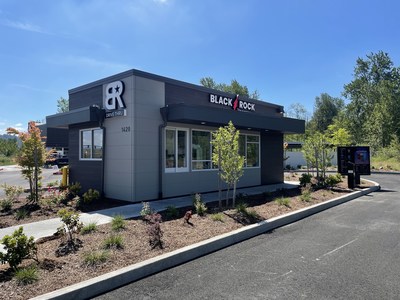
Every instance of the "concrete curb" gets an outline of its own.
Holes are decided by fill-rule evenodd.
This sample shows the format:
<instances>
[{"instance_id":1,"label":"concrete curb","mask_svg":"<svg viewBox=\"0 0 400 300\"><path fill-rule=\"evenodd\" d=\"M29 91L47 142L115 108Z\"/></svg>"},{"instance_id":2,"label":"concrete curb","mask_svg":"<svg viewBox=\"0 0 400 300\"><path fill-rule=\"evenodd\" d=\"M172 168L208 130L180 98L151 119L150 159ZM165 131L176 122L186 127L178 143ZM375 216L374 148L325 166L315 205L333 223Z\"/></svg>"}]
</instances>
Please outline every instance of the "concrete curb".
<instances>
[{"instance_id":1,"label":"concrete curb","mask_svg":"<svg viewBox=\"0 0 400 300\"><path fill-rule=\"evenodd\" d=\"M295 222L319 212L381 189L378 183L368 180L375 186L346 195L283 215L241 228L177 250L150 259L82 282L33 298L33 300L46 299L87 299L156 273L184 263L240 242L285 225Z\"/></svg>"}]
</instances>

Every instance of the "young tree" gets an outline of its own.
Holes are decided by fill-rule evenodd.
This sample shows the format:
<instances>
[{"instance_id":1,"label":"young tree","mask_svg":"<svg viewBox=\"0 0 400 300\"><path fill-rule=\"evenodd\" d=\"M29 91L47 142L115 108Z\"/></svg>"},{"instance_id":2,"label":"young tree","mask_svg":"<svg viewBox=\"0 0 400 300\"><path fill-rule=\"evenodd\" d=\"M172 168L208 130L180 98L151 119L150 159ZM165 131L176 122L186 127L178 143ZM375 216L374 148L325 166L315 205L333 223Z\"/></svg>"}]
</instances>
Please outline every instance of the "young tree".
<instances>
[{"instance_id":1,"label":"young tree","mask_svg":"<svg viewBox=\"0 0 400 300\"><path fill-rule=\"evenodd\" d=\"M61 96L59 100L57 100L57 113L61 113L68 112L69 110L69 100L62 97Z\"/></svg>"},{"instance_id":2,"label":"young tree","mask_svg":"<svg viewBox=\"0 0 400 300\"><path fill-rule=\"evenodd\" d=\"M18 165L22 167L22 175L27 179L29 183L30 193L29 199L31 203L38 204L39 202L39 194L38 187L39 189L41 169L45 162L46 153L44 143L42 142L40 129L36 126L35 122L31 121L28 125L28 132L20 132L13 128L8 128L7 131L10 134L17 134L21 140L22 144L21 151L17 154L16 159Z\"/></svg>"},{"instance_id":3,"label":"young tree","mask_svg":"<svg viewBox=\"0 0 400 300\"><path fill-rule=\"evenodd\" d=\"M334 122L334 123L328 126L328 128L325 133L326 133L328 142L332 145L337 147L338 146L347 146L351 145L351 136L347 129L341 127L338 123Z\"/></svg>"},{"instance_id":4,"label":"young tree","mask_svg":"<svg viewBox=\"0 0 400 300\"><path fill-rule=\"evenodd\" d=\"M302 151L307 162L308 166L315 167L316 169L316 176L319 183L323 183L325 179L326 175L326 169L332 158L332 154L331 156L330 153L331 148L328 142L328 140L325 134L319 132L315 132L307 137L302 147Z\"/></svg>"},{"instance_id":5,"label":"young tree","mask_svg":"<svg viewBox=\"0 0 400 300\"><path fill-rule=\"evenodd\" d=\"M221 195L221 189L220 181L222 180L228 184L226 203L228 204L228 200L230 188L233 187L232 205L235 206L236 192L236 186L239 179L243 174L244 157L239 154L239 131L234 126L231 120L228 125L224 127L220 127L217 131L213 133L213 141L212 139L213 151L212 160L215 165L218 166L219 182L219 195ZM219 205L221 209L221 196L219 198Z\"/></svg>"}]
</instances>

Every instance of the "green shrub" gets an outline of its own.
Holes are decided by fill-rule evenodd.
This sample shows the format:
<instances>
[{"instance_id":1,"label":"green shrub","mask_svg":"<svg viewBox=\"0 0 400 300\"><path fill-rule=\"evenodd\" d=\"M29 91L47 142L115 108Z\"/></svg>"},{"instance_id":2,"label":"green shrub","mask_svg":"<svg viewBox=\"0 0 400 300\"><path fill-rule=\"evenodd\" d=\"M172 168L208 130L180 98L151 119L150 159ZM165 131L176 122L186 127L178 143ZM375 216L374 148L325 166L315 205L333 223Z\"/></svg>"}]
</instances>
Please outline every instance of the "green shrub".
<instances>
[{"instance_id":1,"label":"green shrub","mask_svg":"<svg viewBox=\"0 0 400 300\"><path fill-rule=\"evenodd\" d=\"M7 199L0 200L0 205L1 211L6 212L10 211L12 208L13 203L12 200L5 198Z\"/></svg>"},{"instance_id":2,"label":"green shrub","mask_svg":"<svg viewBox=\"0 0 400 300\"><path fill-rule=\"evenodd\" d=\"M307 184L311 183L312 175L307 173L303 173L299 179L300 183L301 186L305 186Z\"/></svg>"},{"instance_id":3,"label":"green shrub","mask_svg":"<svg viewBox=\"0 0 400 300\"><path fill-rule=\"evenodd\" d=\"M239 202L236 206L236 210L238 213L242 213L246 214L247 212L248 204L243 202Z\"/></svg>"},{"instance_id":4,"label":"green shrub","mask_svg":"<svg viewBox=\"0 0 400 300\"><path fill-rule=\"evenodd\" d=\"M79 196L79 195L81 191L81 184L78 182L77 182L70 184L68 189L69 191L69 195L70 193L69 198L71 199L77 196Z\"/></svg>"},{"instance_id":5,"label":"green shrub","mask_svg":"<svg viewBox=\"0 0 400 300\"><path fill-rule=\"evenodd\" d=\"M247 209L246 212L246 216L250 221L252 223L257 221L260 217L256 211L252 209Z\"/></svg>"},{"instance_id":6,"label":"green shrub","mask_svg":"<svg viewBox=\"0 0 400 300\"><path fill-rule=\"evenodd\" d=\"M106 238L103 244L104 248L107 249L112 249L110 248L119 249L123 249L124 246L123 241L123 237L120 235L115 235L113 234Z\"/></svg>"},{"instance_id":7,"label":"green shrub","mask_svg":"<svg viewBox=\"0 0 400 300\"><path fill-rule=\"evenodd\" d=\"M28 217L30 213L26 208L23 207L19 209L15 212L15 216L16 220L20 220L24 219Z\"/></svg>"},{"instance_id":8,"label":"green shrub","mask_svg":"<svg viewBox=\"0 0 400 300\"><path fill-rule=\"evenodd\" d=\"M117 231L119 231L125 229L126 225L126 222L123 216L121 215L115 215L112 220L111 223L112 230Z\"/></svg>"},{"instance_id":9,"label":"green shrub","mask_svg":"<svg viewBox=\"0 0 400 300\"><path fill-rule=\"evenodd\" d=\"M300 199L305 202L309 202L311 201L312 187L310 182L309 184L307 184L303 187L301 189L301 194Z\"/></svg>"},{"instance_id":10,"label":"green shrub","mask_svg":"<svg viewBox=\"0 0 400 300\"><path fill-rule=\"evenodd\" d=\"M166 211L165 213L167 218L170 219L175 219L179 217L179 212L177 208L175 206L171 205L169 206L167 206Z\"/></svg>"},{"instance_id":11,"label":"green shrub","mask_svg":"<svg viewBox=\"0 0 400 300\"><path fill-rule=\"evenodd\" d=\"M285 207L291 208L290 201L291 203L291 199L287 197L282 197L275 200L275 201L278 205L283 206L287 206Z\"/></svg>"},{"instance_id":12,"label":"green shrub","mask_svg":"<svg viewBox=\"0 0 400 300\"><path fill-rule=\"evenodd\" d=\"M342 182L342 178L340 174L336 174L334 175L330 175L326 178L325 182L328 187L332 187L336 185L341 182Z\"/></svg>"},{"instance_id":13,"label":"green shrub","mask_svg":"<svg viewBox=\"0 0 400 300\"><path fill-rule=\"evenodd\" d=\"M51 182L47 183L47 187L51 187L58 186L59 185L59 181L57 180L53 181L55 182Z\"/></svg>"},{"instance_id":14,"label":"green shrub","mask_svg":"<svg viewBox=\"0 0 400 300\"><path fill-rule=\"evenodd\" d=\"M198 193L197 192L194 196L193 203L195 210L196 213L200 216L204 216L206 213L208 209L206 205L201 199L201 195Z\"/></svg>"},{"instance_id":15,"label":"green shrub","mask_svg":"<svg viewBox=\"0 0 400 300\"><path fill-rule=\"evenodd\" d=\"M17 201L20 196L24 191L23 187L12 185L8 185L5 183L0 186L4 190L6 197L6 198L12 201Z\"/></svg>"},{"instance_id":16,"label":"green shrub","mask_svg":"<svg viewBox=\"0 0 400 300\"><path fill-rule=\"evenodd\" d=\"M73 234L79 232L83 225L83 224L79 219L79 214L76 212L64 208L59 210L57 214L61 219L61 220L64 224L65 225L61 227L59 231L63 231L67 233L69 238L68 239L69 241L73 243Z\"/></svg>"},{"instance_id":17,"label":"green shrub","mask_svg":"<svg viewBox=\"0 0 400 300\"><path fill-rule=\"evenodd\" d=\"M88 267L96 267L105 262L106 262L109 257L109 253L106 251L94 251L90 252L84 253L83 257L84 265Z\"/></svg>"},{"instance_id":18,"label":"green shrub","mask_svg":"<svg viewBox=\"0 0 400 300\"><path fill-rule=\"evenodd\" d=\"M16 230L15 230L11 236L7 235L2 238L1 242L4 246L5 253L0 252L0 262L3 264L8 262L12 269L16 270L19 264L26 258L31 258L36 255L37 249L33 237L28 238L23 232L23 227L20 227Z\"/></svg>"},{"instance_id":19,"label":"green shrub","mask_svg":"<svg viewBox=\"0 0 400 300\"><path fill-rule=\"evenodd\" d=\"M224 215L221 213L216 213L211 215L211 219L214 221L218 221L223 223L224 221Z\"/></svg>"},{"instance_id":20,"label":"green shrub","mask_svg":"<svg viewBox=\"0 0 400 300\"><path fill-rule=\"evenodd\" d=\"M93 189L89 189L88 191L83 194L83 203L84 205L88 205L92 203L94 201L98 200L100 198L100 194L97 190Z\"/></svg>"},{"instance_id":21,"label":"green shrub","mask_svg":"<svg viewBox=\"0 0 400 300\"><path fill-rule=\"evenodd\" d=\"M84 234L88 234L93 232L97 230L97 226L96 223L90 223L86 225L85 225L81 228L80 233L84 235Z\"/></svg>"},{"instance_id":22,"label":"green shrub","mask_svg":"<svg viewBox=\"0 0 400 300\"><path fill-rule=\"evenodd\" d=\"M145 219L146 216L150 215L154 212L151 207L149 202L142 202L142 208L140 212L140 214L143 219Z\"/></svg>"},{"instance_id":23,"label":"green shrub","mask_svg":"<svg viewBox=\"0 0 400 300\"><path fill-rule=\"evenodd\" d=\"M24 285L31 284L37 281L38 281L39 277L38 274L38 270L36 266L35 265L31 265L31 266L25 268L17 269L15 273L15 278L19 286L20 285Z\"/></svg>"}]
</instances>

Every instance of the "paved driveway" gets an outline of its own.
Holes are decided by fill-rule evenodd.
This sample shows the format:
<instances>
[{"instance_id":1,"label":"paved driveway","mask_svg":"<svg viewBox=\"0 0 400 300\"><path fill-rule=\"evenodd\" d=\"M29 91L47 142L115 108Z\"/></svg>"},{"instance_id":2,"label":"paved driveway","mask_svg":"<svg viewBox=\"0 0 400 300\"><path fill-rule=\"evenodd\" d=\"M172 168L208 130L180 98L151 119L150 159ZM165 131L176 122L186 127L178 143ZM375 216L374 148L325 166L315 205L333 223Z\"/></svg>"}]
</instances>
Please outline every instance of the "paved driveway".
<instances>
[{"instance_id":1,"label":"paved driveway","mask_svg":"<svg viewBox=\"0 0 400 300\"><path fill-rule=\"evenodd\" d=\"M308 218L193 261L149 277L98 297L95 299L323 299L400 299L400 293L400 197L399 188L400 176L392 175L375 175L368 177L380 183L383 191L374 193L333 208Z\"/></svg>"},{"instance_id":2,"label":"paved driveway","mask_svg":"<svg viewBox=\"0 0 400 300\"><path fill-rule=\"evenodd\" d=\"M0 168L0 185L6 183L9 185L14 185L21 186L25 188L29 188L29 184L27 180L22 177L20 168L17 166L5 166ZM47 169L42 169L42 185L45 187L47 183L56 181L56 180L60 181L62 176L52 174L57 170ZM0 198L4 197L4 191L0 187Z\"/></svg>"}]
</instances>

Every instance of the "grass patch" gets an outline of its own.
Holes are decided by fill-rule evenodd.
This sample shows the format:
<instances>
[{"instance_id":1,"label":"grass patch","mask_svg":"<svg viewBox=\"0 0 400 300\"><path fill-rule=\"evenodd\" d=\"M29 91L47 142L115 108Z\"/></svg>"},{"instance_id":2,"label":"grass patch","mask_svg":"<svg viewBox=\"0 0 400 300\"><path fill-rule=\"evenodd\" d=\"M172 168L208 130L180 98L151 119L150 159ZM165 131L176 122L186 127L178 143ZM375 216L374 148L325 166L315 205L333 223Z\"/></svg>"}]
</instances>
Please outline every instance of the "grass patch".
<instances>
[{"instance_id":1,"label":"grass patch","mask_svg":"<svg viewBox=\"0 0 400 300\"><path fill-rule=\"evenodd\" d=\"M97 229L97 224L95 223L90 223L86 225L84 225L81 229L81 234L88 234L96 231Z\"/></svg>"},{"instance_id":2,"label":"grass patch","mask_svg":"<svg viewBox=\"0 0 400 300\"><path fill-rule=\"evenodd\" d=\"M28 217L30 213L26 208L22 208L18 209L15 213L15 216L16 220L20 220L24 219Z\"/></svg>"},{"instance_id":3,"label":"grass patch","mask_svg":"<svg viewBox=\"0 0 400 300\"><path fill-rule=\"evenodd\" d=\"M291 208L291 207L290 203L291 199L287 197L282 197L275 200L275 201L278 205L283 206L287 206L285 207Z\"/></svg>"},{"instance_id":4,"label":"grass patch","mask_svg":"<svg viewBox=\"0 0 400 300\"><path fill-rule=\"evenodd\" d=\"M15 273L15 278L19 286L20 285L24 285L31 284L39 280L38 271L37 267L35 265L31 265L31 266L23 268L18 269Z\"/></svg>"},{"instance_id":5,"label":"grass patch","mask_svg":"<svg viewBox=\"0 0 400 300\"><path fill-rule=\"evenodd\" d=\"M114 216L111 222L111 224L112 230L117 231L119 231L125 229L126 223L123 216L121 215L117 215L115 216Z\"/></svg>"},{"instance_id":6,"label":"grass patch","mask_svg":"<svg viewBox=\"0 0 400 300\"><path fill-rule=\"evenodd\" d=\"M94 251L92 252L88 252L83 255L83 257L84 265L88 267L96 267L107 261L109 257L109 253L106 251Z\"/></svg>"},{"instance_id":7,"label":"grass patch","mask_svg":"<svg viewBox=\"0 0 400 300\"><path fill-rule=\"evenodd\" d=\"M216 213L211 215L211 219L214 221L218 221L223 223L224 221L224 214L220 213Z\"/></svg>"},{"instance_id":8,"label":"grass patch","mask_svg":"<svg viewBox=\"0 0 400 300\"><path fill-rule=\"evenodd\" d=\"M380 169L392 171L400 171L400 160L397 158L391 157L393 158L386 158L382 156L376 156L371 158L371 168L379 170Z\"/></svg>"},{"instance_id":9,"label":"grass patch","mask_svg":"<svg viewBox=\"0 0 400 300\"><path fill-rule=\"evenodd\" d=\"M172 205L168 206L167 207L165 213L166 217L169 219L175 219L179 217L179 211L176 206Z\"/></svg>"},{"instance_id":10,"label":"grass patch","mask_svg":"<svg viewBox=\"0 0 400 300\"><path fill-rule=\"evenodd\" d=\"M123 249L124 246L123 241L123 237L120 235L110 235L110 236L106 238L103 244L104 248L107 249Z\"/></svg>"}]
</instances>

